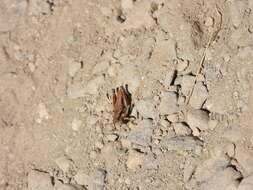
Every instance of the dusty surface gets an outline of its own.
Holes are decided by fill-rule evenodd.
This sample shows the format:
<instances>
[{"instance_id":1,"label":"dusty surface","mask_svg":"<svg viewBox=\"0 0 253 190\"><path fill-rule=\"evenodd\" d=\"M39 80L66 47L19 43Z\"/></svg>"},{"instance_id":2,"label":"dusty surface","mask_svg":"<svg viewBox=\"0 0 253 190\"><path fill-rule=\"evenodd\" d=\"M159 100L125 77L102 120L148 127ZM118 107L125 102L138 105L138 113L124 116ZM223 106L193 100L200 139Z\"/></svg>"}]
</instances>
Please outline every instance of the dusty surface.
<instances>
[{"instance_id":1,"label":"dusty surface","mask_svg":"<svg viewBox=\"0 0 253 190\"><path fill-rule=\"evenodd\" d=\"M109 0L105 1L93 0L2 0L0 7L0 176L0 190L42 190L53 189L64 190L79 189L100 190L104 189L139 190L155 189L164 190L212 190L216 189L229 190L252 190L253 156L253 95L252 91L253 69L253 0L215 0L209 1L193 0L135 0ZM132 115L136 118L125 124L117 125L114 131L112 117L112 100L108 100L107 93L111 94L111 89L128 83L134 105Z\"/></svg>"}]
</instances>

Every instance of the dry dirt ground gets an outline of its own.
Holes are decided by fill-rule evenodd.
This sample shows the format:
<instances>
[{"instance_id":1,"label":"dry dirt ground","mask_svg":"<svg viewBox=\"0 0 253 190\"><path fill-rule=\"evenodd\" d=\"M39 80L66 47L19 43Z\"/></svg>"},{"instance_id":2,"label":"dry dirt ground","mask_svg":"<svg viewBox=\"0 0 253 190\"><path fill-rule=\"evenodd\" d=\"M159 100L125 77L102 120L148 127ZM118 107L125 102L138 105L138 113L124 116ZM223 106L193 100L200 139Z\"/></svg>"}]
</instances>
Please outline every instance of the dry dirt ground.
<instances>
[{"instance_id":1,"label":"dry dirt ground","mask_svg":"<svg viewBox=\"0 0 253 190\"><path fill-rule=\"evenodd\" d=\"M253 190L253 96L252 92L253 68L253 0L247 0L81 0L1 0L0 7L0 178L0 190L7 190L134 190ZM134 103L131 122L113 125L112 120L113 107L110 97L113 88L128 84Z\"/></svg>"}]
</instances>

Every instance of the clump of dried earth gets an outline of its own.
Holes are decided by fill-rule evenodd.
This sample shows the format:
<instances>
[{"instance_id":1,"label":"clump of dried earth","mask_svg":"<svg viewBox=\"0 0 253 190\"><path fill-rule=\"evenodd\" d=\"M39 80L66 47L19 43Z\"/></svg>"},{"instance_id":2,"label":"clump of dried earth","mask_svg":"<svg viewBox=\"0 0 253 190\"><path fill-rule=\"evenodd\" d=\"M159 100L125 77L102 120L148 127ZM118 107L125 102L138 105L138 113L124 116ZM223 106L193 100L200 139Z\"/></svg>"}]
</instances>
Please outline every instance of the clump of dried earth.
<instances>
[{"instance_id":1,"label":"clump of dried earth","mask_svg":"<svg viewBox=\"0 0 253 190\"><path fill-rule=\"evenodd\" d=\"M252 91L253 71L253 1L223 0L202 1L198 0L121 0L93 1L73 0L68 1L56 0L2 0L0 9L0 190L7 190L117 190L145 190L149 189L170 190L253 190L253 168L253 95ZM127 83L135 105L131 115L136 118L126 124L118 124L115 130L112 123L112 105L106 94L111 93L111 89Z\"/></svg>"}]
</instances>

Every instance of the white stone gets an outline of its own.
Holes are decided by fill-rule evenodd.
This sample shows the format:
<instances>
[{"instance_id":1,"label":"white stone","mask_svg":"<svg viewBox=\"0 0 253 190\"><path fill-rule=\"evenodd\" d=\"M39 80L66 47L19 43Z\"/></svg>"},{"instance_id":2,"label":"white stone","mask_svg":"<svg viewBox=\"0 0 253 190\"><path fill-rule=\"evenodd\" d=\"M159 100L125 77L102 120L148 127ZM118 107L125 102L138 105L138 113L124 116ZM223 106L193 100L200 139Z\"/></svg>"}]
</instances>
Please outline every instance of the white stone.
<instances>
[{"instance_id":1,"label":"white stone","mask_svg":"<svg viewBox=\"0 0 253 190\"><path fill-rule=\"evenodd\" d=\"M39 119L38 117L36 121L39 123L41 123L43 119L44 120L48 120L49 119L49 115L47 111L47 109L44 103L40 103L38 106L38 111L37 111L39 115Z\"/></svg>"},{"instance_id":2,"label":"white stone","mask_svg":"<svg viewBox=\"0 0 253 190\"><path fill-rule=\"evenodd\" d=\"M214 22L214 19L211 17L207 17L205 21L205 25L209 27L213 26Z\"/></svg>"},{"instance_id":3,"label":"white stone","mask_svg":"<svg viewBox=\"0 0 253 190\"><path fill-rule=\"evenodd\" d=\"M78 131L82 124L82 121L75 118L74 118L72 122L72 128L74 131Z\"/></svg>"}]
</instances>

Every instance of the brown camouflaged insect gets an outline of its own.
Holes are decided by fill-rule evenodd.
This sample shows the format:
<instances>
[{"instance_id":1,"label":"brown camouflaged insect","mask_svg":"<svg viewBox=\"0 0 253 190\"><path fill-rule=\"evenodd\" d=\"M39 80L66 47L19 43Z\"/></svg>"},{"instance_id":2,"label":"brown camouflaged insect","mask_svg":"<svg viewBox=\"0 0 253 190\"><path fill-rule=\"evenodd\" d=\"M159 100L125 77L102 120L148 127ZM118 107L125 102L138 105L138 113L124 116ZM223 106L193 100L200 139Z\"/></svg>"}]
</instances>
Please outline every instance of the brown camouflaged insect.
<instances>
[{"instance_id":1,"label":"brown camouflaged insect","mask_svg":"<svg viewBox=\"0 0 253 190\"><path fill-rule=\"evenodd\" d=\"M126 123L128 120L129 122L130 115L133 107L132 100L132 96L128 90L128 85L125 85L125 89L122 85L118 88L112 90L113 96L113 102L112 100L113 106L113 123L121 122Z\"/></svg>"}]
</instances>

